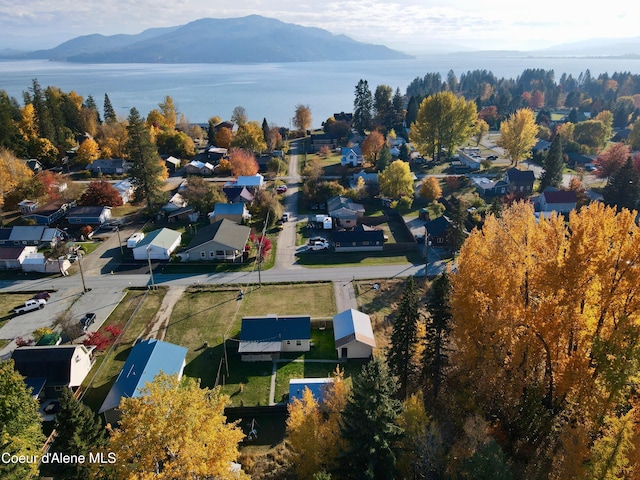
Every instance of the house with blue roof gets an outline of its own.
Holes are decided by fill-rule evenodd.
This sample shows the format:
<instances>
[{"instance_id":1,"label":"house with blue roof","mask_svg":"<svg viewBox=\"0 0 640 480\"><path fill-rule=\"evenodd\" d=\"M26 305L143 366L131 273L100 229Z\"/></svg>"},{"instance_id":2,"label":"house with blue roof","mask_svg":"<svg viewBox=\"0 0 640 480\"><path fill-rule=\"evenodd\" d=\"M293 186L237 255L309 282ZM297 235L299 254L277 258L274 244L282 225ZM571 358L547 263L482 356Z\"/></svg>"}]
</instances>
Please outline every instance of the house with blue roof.
<instances>
[{"instance_id":1,"label":"house with blue roof","mask_svg":"<svg viewBox=\"0 0 640 480\"><path fill-rule=\"evenodd\" d=\"M120 418L119 406L122 398L134 398L142 396L141 390L161 372L170 375L176 375L181 379L186 362L187 348L155 339L146 339L134 345L122 369L99 410L99 414L104 414L105 422L110 423L117 423Z\"/></svg>"},{"instance_id":2,"label":"house with blue roof","mask_svg":"<svg viewBox=\"0 0 640 480\"><path fill-rule=\"evenodd\" d=\"M310 324L310 316L279 316L274 314L262 317L246 317L242 319L239 349L242 361L269 361L280 358L281 352L305 352L310 350L311 329Z\"/></svg>"}]
</instances>

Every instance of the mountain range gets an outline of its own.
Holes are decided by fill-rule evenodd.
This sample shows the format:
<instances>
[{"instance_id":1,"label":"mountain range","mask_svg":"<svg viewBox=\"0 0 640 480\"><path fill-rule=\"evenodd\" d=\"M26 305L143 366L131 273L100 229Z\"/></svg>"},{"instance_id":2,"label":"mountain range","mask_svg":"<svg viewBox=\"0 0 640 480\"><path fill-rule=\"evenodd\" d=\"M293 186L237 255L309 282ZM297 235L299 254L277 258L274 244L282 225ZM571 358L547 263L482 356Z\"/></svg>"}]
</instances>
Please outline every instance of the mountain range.
<instances>
[{"instance_id":1,"label":"mountain range","mask_svg":"<svg viewBox=\"0 0 640 480\"><path fill-rule=\"evenodd\" d=\"M362 43L343 35L335 35L324 29L295 25L256 15L238 18L222 19L205 18L180 26L149 29L134 35L117 35L107 36L96 34L77 37L51 49L8 55L11 59L45 59L57 61L92 63L246 63L359 60L381 60L411 58L410 56L384 46Z\"/></svg>"}]
</instances>

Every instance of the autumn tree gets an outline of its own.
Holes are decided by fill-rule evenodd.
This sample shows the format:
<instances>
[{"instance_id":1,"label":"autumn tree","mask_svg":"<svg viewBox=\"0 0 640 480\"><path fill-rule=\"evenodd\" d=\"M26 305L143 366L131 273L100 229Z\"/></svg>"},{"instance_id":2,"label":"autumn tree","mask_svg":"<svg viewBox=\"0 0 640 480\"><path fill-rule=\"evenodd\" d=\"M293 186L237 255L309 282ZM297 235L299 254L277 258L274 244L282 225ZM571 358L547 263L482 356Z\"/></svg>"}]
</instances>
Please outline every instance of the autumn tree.
<instances>
[{"instance_id":1,"label":"autumn tree","mask_svg":"<svg viewBox=\"0 0 640 480\"><path fill-rule=\"evenodd\" d=\"M420 196L430 202L442 197L442 189L439 181L436 177L428 176L423 178L419 192Z\"/></svg>"},{"instance_id":2,"label":"autumn tree","mask_svg":"<svg viewBox=\"0 0 640 480\"><path fill-rule=\"evenodd\" d=\"M59 398L60 410L56 415L55 425L56 437L50 449L51 453L58 453L68 455L84 455L88 457L90 453L104 451L108 441L106 429L99 417L86 405L76 399L70 389L63 389ZM83 480L90 477L91 464L76 462L57 464L52 472L66 479L75 480ZM46 466L43 470L47 471Z\"/></svg>"},{"instance_id":3,"label":"autumn tree","mask_svg":"<svg viewBox=\"0 0 640 480\"><path fill-rule=\"evenodd\" d=\"M378 156L385 145L384 137L381 133L377 131L373 131L366 137L362 143L362 151L363 155L370 163L375 165L377 161Z\"/></svg>"},{"instance_id":4,"label":"autumn tree","mask_svg":"<svg viewBox=\"0 0 640 480\"><path fill-rule=\"evenodd\" d=\"M185 132L172 130L174 131L160 131L156 136L156 144L159 153L166 155L171 155L180 158L190 158L196 155L196 150L194 142L192 138L188 136Z\"/></svg>"},{"instance_id":5,"label":"autumn tree","mask_svg":"<svg viewBox=\"0 0 640 480\"><path fill-rule=\"evenodd\" d=\"M124 158L126 154L126 145L128 134L126 126L126 122L117 122L116 121L109 123L105 122L98 127L95 139L98 142L101 153L106 158Z\"/></svg>"},{"instance_id":6,"label":"autumn tree","mask_svg":"<svg viewBox=\"0 0 640 480\"><path fill-rule=\"evenodd\" d=\"M231 117L231 121L235 123L239 127L247 123L248 121L248 115L245 108L241 106L236 106L233 110Z\"/></svg>"},{"instance_id":7,"label":"autumn tree","mask_svg":"<svg viewBox=\"0 0 640 480\"><path fill-rule=\"evenodd\" d=\"M136 196L146 201L148 210L154 212L162 200L162 186L164 181L168 176L166 168L159 158L156 147L151 141L150 134L148 129L135 106L129 113L127 130L128 136L125 148L129 158L132 162L131 177L135 186Z\"/></svg>"},{"instance_id":8,"label":"autumn tree","mask_svg":"<svg viewBox=\"0 0 640 480\"><path fill-rule=\"evenodd\" d=\"M536 137L539 128L535 123L535 118L532 110L526 108L518 110L500 125L500 137L496 144L504 149L506 154L511 159L511 164L517 166L518 162L529 157L531 149L536 143Z\"/></svg>"},{"instance_id":9,"label":"autumn tree","mask_svg":"<svg viewBox=\"0 0 640 480\"><path fill-rule=\"evenodd\" d=\"M419 297L413 277L409 277L405 285L403 293L394 322L391 337L391 345L387 354L390 373L398 379L398 395L400 399L406 398L409 392L409 382L419 368L413 361L415 357L414 352L416 348L418 323L420 319L419 304Z\"/></svg>"},{"instance_id":10,"label":"autumn tree","mask_svg":"<svg viewBox=\"0 0 640 480\"><path fill-rule=\"evenodd\" d=\"M312 121L311 109L310 109L309 105L298 104L295 108L295 111L293 119L293 124L299 131L305 132L311 127Z\"/></svg>"},{"instance_id":11,"label":"autumn tree","mask_svg":"<svg viewBox=\"0 0 640 480\"><path fill-rule=\"evenodd\" d=\"M603 191L603 199L606 204L614 206L620 209L625 208L631 210L637 210L640 197L640 192L639 175L633 164L632 158L629 156L623 164L616 170L611 175Z\"/></svg>"},{"instance_id":12,"label":"autumn tree","mask_svg":"<svg viewBox=\"0 0 640 480\"><path fill-rule=\"evenodd\" d=\"M634 150L640 150L640 116L632 125L628 140L630 148Z\"/></svg>"},{"instance_id":13,"label":"autumn tree","mask_svg":"<svg viewBox=\"0 0 640 480\"><path fill-rule=\"evenodd\" d=\"M383 171L379 174L378 179L380 190L382 194L390 198L399 198L403 196L412 197L414 192L413 179L413 174L408 163L400 160L396 160Z\"/></svg>"},{"instance_id":14,"label":"autumn tree","mask_svg":"<svg viewBox=\"0 0 640 480\"><path fill-rule=\"evenodd\" d=\"M569 184L569 190L575 191L576 197L577 209L589 203L589 199L586 192L586 188L583 183L579 178L571 177Z\"/></svg>"},{"instance_id":15,"label":"autumn tree","mask_svg":"<svg viewBox=\"0 0 640 480\"><path fill-rule=\"evenodd\" d=\"M187 185L185 190L180 193L194 211L204 214L213 211L214 207L216 203L227 203L226 197L219 186L207 181L202 177L198 176L189 176L187 179Z\"/></svg>"},{"instance_id":16,"label":"autumn tree","mask_svg":"<svg viewBox=\"0 0 640 480\"><path fill-rule=\"evenodd\" d=\"M523 463L523 478L546 478L552 471L555 478L592 478L585 469L597 456L593 441L609 435L608 417L635 410L632 400L634 379L640 364L640 344L634 340L640 332L640 229L635 222L635 213L625 210L619 211L596 202L569 214L568 224L560 217L536 221L531 205L519 203L503 211L501 219L487 216L482 231L474 230L461 249L457 271L452 277L451 309L453 317L452 342L457 347L452 354L452 382L470 392L481 415L493 415L512 453ZM638 469L638 458L627 455L629 464Z\"/></svg>"},{"instance_id":17,"label":"autumn tree","mask_svg":"<svg viewBox=\"0 0 640 480\"><path fill-rule=\"evenodd\" d=\"M24 161L19 160L13 153L3 148L0 151L0 209L4 204L4 198L6 193L12 190L22 183L33 177L33 173Z\"/></svg>"},{"instance_id":18,"label":"autumn tree","mask_svg":"<svg viewBox=\"0 0 640 480\"><path fill-rule=\"evenodd\" d=\"M213 144L221 148L229 148L233 139L233 133L229 128L225 127L220 127L215 133L213 139Z\"/></svg>"},{"instance_id":19,"label":"autumn tree","mask_svg":"<svg viewBox=\"0 0 640 480\"><path fill-rule=\"evenodd\" d=\"M229 161L232 167L232 172L234 176L250 176L258 174L259 167L254 155L254 154L246 150L238 148L235 148L229 151Z\"/></svg>"},{"instance_id":20,"label":"autumn tree","mask_svg":"<svg viewBox=\"0 0 640 480\"><path fill-rule=\"evenodd\" d=\"M363 367L361 372L353 378L351 391L343 411L340 424L341 437L345 439L346 444L338 459L340 478L389 479L395 475L398 450L398 442L402 434L402 429L397 423L398 416L402 411L402 404L394 398L397 392L396 380L390 375L387 365L382 359L374 357Z\"/></svg>"},{"instance_id":21,"label":"autumn tree","mask_svg":"<svg viewBox=\"0 0 640 480\"><path fill-rule=\"evenodd\" d=\"M13 360L0 361L0 448L3 454L31 457L40 455L42 446L45 439L42 432L41 421L38 411L38 403L32 396L32 392L26 386L23 378L14 368ZM0 477L7 480L23 480L38 477L38 461L23 463L6 461L0 461Z\"/></svg>"},{"instance_id":22,"label":"autumn tree","mask_svg":"<svg viewBox=\"0 0 640 480\"><path fill-rule=\"evenodd\" d=\"M171 96L165 96L164 100L158 104L164 120L164 123L168 129L173 130L176 125L178 117L178 113L177 108Z\"/></svg>"},{"instance_id":23,"label":"autumn tree","mask_svg":"<svg viewBox=\"0 0 640 480\"><path fill-rule=\"evenodd\" d=\"M594 163L597 168L595 174L600 178L607 178L610 176L623 165L631 153L628 146L627 146L622 143L615 143L598 155Z\"/></svg>"},{"instance_id":24,"label":"autumn tree","mask_svg":"<svg viewBox=\"0 0 640 480\"><path fill-rule=\"evenodd\" d=\"M266 148L266 143L265 143L261 127L259 123L254 121L253 121L239 125L237 132L231 142L231 147L234 147L257 152L263 152Z\"/></svg>"},{"instance_id":25,"label":"autumn tree","mask_svg":"<svg viewBox=\"0 0 640 480\"><path fill-rule=\"evenodd\" d=\"M123 202L119 192L105 179L90 182L87 188L80 198L80 205L85 206L106 206L113 207L122 206Z\"/></svg>"},{"instance_id":26,"label":"autumn tree","mask_svg":"<svg viewBox=\"0 0 640 480\"><path fill-rule=\"evenodd\" d=\"M489 132L489 127L488 123L484 120L480 118L479 118L476 123L476 130L474 136L475 141L476 139L476 146L479 146L480 142L481 142L483 137Z\"/></svg>"},{"instance_id":27,"label":"autumn tree","mask_svg":"<svg viewBox=\"0 0 640 480\"><path fill-rule=\"evenodd\" d=\"M444 272L431 283L427 305L429 316L427 321L423 362L423 375L426 381L425 388L425 399L432 398L437 398L445 376L445 371L449 363L450 341L450 336L452 325L452 318L449 300L450 290L450 283L448 273Z\"/></svg>"},{"instance_id":28,"label":"autumn tree","mask_svg":"<svg viewBox=\"0 0 640 480\"><path fill-rule=\"evenodd\" d=\"M473 135L477 118L476 104L472 101L467 101L462 97L456 97L451 91L444 91L425 98L420 105L416 120L412 125L409 135L410 140L422 155L429 156L438 161L445 150L448 156L452 156L460 145Z\"/></svg>"},{"instance_id":29,"label":"autumn tree","mask_svg":"<svg viewBox=\"0 0 640 480\"><path fill-rule=\"evenodd\" d=\"M77 149L75 157L73 158L73 162L77 165L85 166L89 164L93 163L94 160L98 159L100 155L100 151L98 143L92 138L88 138L83 141Z\"/></svg>"},{"instance_id":30,"label":"autumn tree","mask_svg":"<svg viewBox=\"0 0 640 480\"><path fill-rule=\"evenodd\" d=\"M255 195L254 200L249 209L252 216L252 221L264 224L265 221L268 227L273 226L282 216L284 210L281 202L270 192L264 189L260 189Z\"/></svg>"},{"instance_id":31,"label":"autumn tree","mask_svg":"<svg viewBox=\"0 0 640 480\"><path fill-rule=\"evenodd\" d=\"M362 134L371 127L372 118L373 98L367 80L360 79L355 89L355 94L353 116L353 127Z\"/></svg>"},{"instance_id":32,"label":"autumn tree","mask_svg":"<svg viewBox=\"0 0 640 480\"><path fill-rule=\"evenodd\" d=\"M185 378L180 382L176 376L160 374L151 383L147 383L140 395L133 398L122 398L120 406L121 420L117 428L112 428L109 447L117 456L118 461L113 466L113 478L217 478L222 479L249 478L244 474L231 472L230 465L239 455L238 444L244 436L238 425L227 423L223 411L230 398L216 389L202 388L195 379Z\"/></svg>"},{"instance_id":33,"label":"autumn tree","mask_svg":"<svg viewBox=\"0 0 640 480\"><path fill-rule=\"evenodd\" d=\"M591 152L595 152L604 146L606 141L606 127L602 121L596 120L587 120L575 124L573 135L574 140L579 144L583 146Z\"/></svg>"},{"instance_id":34,"label":"autumn tree","mask_svg":"<svg viewBox=\"0 0 640 480\"><path fill-rule=\"evenodd\" d=\"M562 183L564 167L565 166L563 158L562 144L562 140L560 136L556 136L553 141L549 149L543 162L544 170L540 183L540 190L543 190L549 186L558 188Z\"/></svg>"}]
</instances>

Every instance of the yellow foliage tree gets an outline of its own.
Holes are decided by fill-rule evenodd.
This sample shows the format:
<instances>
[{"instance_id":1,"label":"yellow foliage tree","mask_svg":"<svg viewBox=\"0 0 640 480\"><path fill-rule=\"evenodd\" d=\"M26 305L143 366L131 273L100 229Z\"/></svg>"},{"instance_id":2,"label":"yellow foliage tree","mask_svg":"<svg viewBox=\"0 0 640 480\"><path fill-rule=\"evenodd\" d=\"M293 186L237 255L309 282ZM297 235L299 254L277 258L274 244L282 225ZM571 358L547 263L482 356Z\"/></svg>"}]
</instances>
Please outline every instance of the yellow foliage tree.
<instances>
[{"instance_id":1,"label":"yellow foliage tree","mask_svg":"<svg viewBox=\"0 0 640 480\"><path fill-rule=\"evenodd\" d=\"M16 158L13 153L5 149L0 149L0 209L4 204L4 198L5 194L13 190L16 186L32 177L33 173L26 163Z\"/></svg>"},{"instance_id":2,"label":"yellow foliage tree","mask_svg":"<svg viewBox=\"0 0 640 480\"><path fill-rule=\"evenodd\" d=\"M396 160L387 167L384 171L380 173L378 178L380 190L382 194L391 198L399 198L403 196L412 197L414 192L413 179L413 174L408 163L401 160Z\"/></svg>"},{"instance_id":3,"label":"yellow foliage tree","mask_svg":"<svg viewBox=\"0 0 640 480\"><path fill-rule=\"evenodd\" d=\"M110 450L116 454L117 460L110 478L135 479L245 479L249 477L243 473L231 471L232 463L238 456L238 445L244 435L236 425L227 423L224 414L224 408L228 401L228 396L221 394L219 389L202 389L194 379L186 379L181 382L174 376L159 374L152 382L147 384L140 397L124 398L121 403L122 418L118 428L111 428Z\"/></svg>"},{"instance_id":4,"label":"yellow foliage tree","mask_svg":"<svg viewBox=\"0 0 640 480\"><path fill-rule=\"evenodd\" d=\"M424 198L429 201L433 201L438 199L438 198L442 197L442 189L438 180L436 177L429 176L424 178L421 184L420 192L420 196Z\"/></svg>"},{"instance_id":5,"label":"yellow foliage tree","mask_svg":"<svg viewBox=\"0 0 640 480\"><path fill-rule=\"evenodd\" d=\"M100 155L100 151L98 143L92 138L88 138L81 143L77 150L76 155L74 158L74 162L79 165L84 165L91 164L94 160L98 159Z\"/></svg>"},{"instance_id":6,"label":"yellow foliage tree","mask_svg":"<svg viewBox=\"0 0 640 480\"><path fill-rule=\"evenodd\" d=\"M29 103L22 108L21 113L21 118L19 124L19 128L25 139L27 139L37 134L37 129L35 111L33 104Z\"/></svg>"},{"instance_id":7,"label":"yellow foliage tree","mask_svg":"<svg viewBox=\"0 0 640 480\"><path fill-rule=\"evenodd\" d=\"M568 224L559 216L537 222L530 205L517 203L504 211L501 218L488 216L482 230L474 230L461 249L457 273L452 276L451 306L454 322L451 341L457 346L452 358L458 374L457 381L466 382L475 393L475 400L486 412L497 412L507 431L517 423L520 429L526 422L528 439L520 445L515 438L515 451L538 449L530 465L553 470L558 478L585 478L584 466L591 456L589 439L602 437L606 425L605 418L628 406L633 386L637 385L640 360L640 230L635 221L635 214L624 209L620 213L597 202L570 214ZM639 459L630 460L637 468Z\"/></svg>"},{"instance_id":8,"label":"yellow foliage tree","mask_svg":"<svg viewBox=\"0 0 640 480\"><path fill-rule=\"evenodd\" d=\"M535 117L533 111L528 108L523 108L518 110L507 119L501 123L500 130L500 137L496 143L503 148L511 160L512 164L517 165L518 162L528 157L532 148L536 143L536 136L538 132L538 127L535 122Z\"/></svg>"}]
</instances>

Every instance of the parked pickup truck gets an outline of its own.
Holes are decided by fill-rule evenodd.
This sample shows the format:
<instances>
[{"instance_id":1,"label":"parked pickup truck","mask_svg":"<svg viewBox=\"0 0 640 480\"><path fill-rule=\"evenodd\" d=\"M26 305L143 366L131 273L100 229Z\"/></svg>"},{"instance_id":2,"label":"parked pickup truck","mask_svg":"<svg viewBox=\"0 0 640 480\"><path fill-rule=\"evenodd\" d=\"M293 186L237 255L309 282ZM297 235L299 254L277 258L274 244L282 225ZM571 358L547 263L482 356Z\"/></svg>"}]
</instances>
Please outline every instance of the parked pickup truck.
<instances>
[{"instance_id":1,"label":"parked pickup truck","mask_svg":"<svg viewBox=\"0 0 640 480\"><path fill-rule=\"evenodd\" d=\"M26 301L23 305L14 309L14 313L17 315L23 314L33 310L42 309L46 304L46 300L42 299L31 299Z\"/></svg>"}]
</instances>

